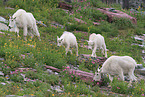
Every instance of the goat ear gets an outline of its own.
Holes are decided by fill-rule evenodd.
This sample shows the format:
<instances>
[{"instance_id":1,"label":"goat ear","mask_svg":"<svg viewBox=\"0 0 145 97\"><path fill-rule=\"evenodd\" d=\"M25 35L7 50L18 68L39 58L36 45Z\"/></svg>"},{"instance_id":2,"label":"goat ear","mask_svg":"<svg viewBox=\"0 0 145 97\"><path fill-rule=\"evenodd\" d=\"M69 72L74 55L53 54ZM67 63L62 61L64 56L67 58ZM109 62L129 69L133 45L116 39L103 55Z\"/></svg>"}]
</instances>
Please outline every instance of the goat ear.
<instances>
[{"instance_id":1,"label":"goat ear","mask_svg":"<svg viewBox=\"0 0 145 97\"><path fill-rule=\"evenodd\" d=\"M85 41L90 42L88 40Z\"/></svg>"},{"instance_id":2,"label":"goat ear","mask_svg":"<svg viewBox=\"0 0 145 97\"><path fill-rule=\"evenodd\" d=\"M57 35L57 40L59 38Z\"/></svg>"}]
</instances>

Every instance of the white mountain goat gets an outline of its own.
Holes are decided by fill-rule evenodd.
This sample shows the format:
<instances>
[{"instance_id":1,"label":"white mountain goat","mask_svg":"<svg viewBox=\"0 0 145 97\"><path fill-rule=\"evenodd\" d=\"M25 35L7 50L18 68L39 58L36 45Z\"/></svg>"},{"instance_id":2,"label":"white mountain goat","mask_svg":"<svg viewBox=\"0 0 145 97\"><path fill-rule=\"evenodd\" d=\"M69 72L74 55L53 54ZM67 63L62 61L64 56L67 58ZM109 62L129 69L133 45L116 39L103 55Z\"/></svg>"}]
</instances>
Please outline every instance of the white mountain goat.
<instances>
[{"instance_id":1,"label":"white mountain goat","mask_svg":"<svg viewBox=\"0 0 145 97\"><path fill-rule=\"evenodd\" d=\"M76 38L74 34L70 32L64 31L60 38L57 36L57 46L63 46L61 45L65 46L66 52L66 56L69 50L70 51L72 55L72 50L70 50L70 47L75 47L76 49L76 54L78 57L78 46Z\"/></svg>"},{"instance_id":2,"label":"white mountain goat","mask_svg":"<svg viewBox=\"0 0 145 97\"><path fill-rule=\"evenodd\" d=\"M14 13L12 17L10 15L9 23L9 27L14 29L18 36L19 36L19 28L23 28L23 34L25 41L26 39L27 34L31 35L32 39L34 35L38 36L38 39L41 41L39 32L38 31L35 18L33 17L32 13L29 13L22 9L20 9L18 10ZM29 33L28 31L29 29Z\"/></svg>"},{"instance_id":3,"label":"white mountain goat","mask_svg":"<svg viewBox=\"0 0 145 97\"><path fill-rule=\"evenodd\" d=\"M128 56L112 56L108 58L103 64L100 70L98 68L98 72L95 72L95 75L93 79L98 81L98 77L99 79L100 77L101 72L103 74L109 74L109 78L111 81L111 82L113 81L113 77L110 75L116 75L116 74L120 76L121 80L124 81L124 74L128 74L129 75L130 83L130 85L133 80L137 81L136 78L137 78L134 74L135 66L136 68L137 64L136 61L132 58Z\"/></svg>"},{"instance_id":4,"label":"white mountain goat","mask_svg":"<svg viewBox=\"0 0 145 97\"><path fill-rule=\"evenodd\" d=\"M89 36L89 41L87 41L88 43L88 49L92 49L92 47L94 47L92 51L92 55L90 56L95 57L96 57L96 50L97 48L102 49L102 55L103 53L103 56L105 51L105 56L107 59L107 52L106 45L104 39L104 37L102 35L93 33Z\"/></svg>"}]
</instances>

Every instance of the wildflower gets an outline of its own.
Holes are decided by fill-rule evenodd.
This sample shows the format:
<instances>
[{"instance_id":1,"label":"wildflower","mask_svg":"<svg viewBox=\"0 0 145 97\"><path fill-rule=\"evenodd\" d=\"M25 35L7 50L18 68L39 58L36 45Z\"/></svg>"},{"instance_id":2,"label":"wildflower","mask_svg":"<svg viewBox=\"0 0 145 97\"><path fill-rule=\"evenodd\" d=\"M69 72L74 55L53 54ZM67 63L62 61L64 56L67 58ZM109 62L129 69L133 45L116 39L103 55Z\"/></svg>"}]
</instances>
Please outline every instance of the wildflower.
<instances>
[{"instance_id":1,"label":"wildflower","mask_svg":"<svg viewBox=\"0 0 145 97\"><path fill-rule=\"evenodd\" d=\"M117 89L120 89L118 86Z\"/></svg>"},{"instance_id":2,"label":"wildflower","mask_svg":"<svg viewBox=\"0 0 145 97\"><path fill-rule=\"evenodd\" d=\"M54 94L51 95L54 96Z\"/></svg>"},{"instance_id":3,"label":"wildflower","mask_svg":"<svg viewBox=\"0 0 145 97\"><path fill-rule=\"evenodd\" d=\"M143 96L144 96L144 94L140 94Z\"/></svg>"},{"instance_id":4,"label":"wildflower","mask_svg":"<svg viewBox=\"0 0 145 97\"><path fill-rule=\"evenodd\" d=\"M23 72L23 70L20 70L20 72Z\"/></svg>"},{"instance_id":5,"label":"wildflower","mask_svg":"<svg viewBox=\"0 0 145 97\"><path fill-rule=\"evenodd\" d=\"M82 16L79 17L82 18Z\"/></svg>"},{"instance_id":6,"label":"wildflower","mask_svg":"<svg viewBox=\"0 0 145 97\"><path fill-rule=\"evenodd\" d=\"M75 71L73 71L73 74L75 74Z\"/></svg>"},{"instance_id":7,"label":"wildflower","mask_svg":"<svg viewBox=\"0 0 145 97\"><path fill-rule=\"evenodd\" d=\"M71 67L66 67L68 69Z\"/></svg>"},{"instance_id":8,"label":"wildflower","mask_svg":"<svg viewBox=\"0 0 145 97\"><path fill-rule=\"evenodd\" d=\"M96 64L94 63L96 62L92 61L93 64Z\"/></svg>"}]
</instances>

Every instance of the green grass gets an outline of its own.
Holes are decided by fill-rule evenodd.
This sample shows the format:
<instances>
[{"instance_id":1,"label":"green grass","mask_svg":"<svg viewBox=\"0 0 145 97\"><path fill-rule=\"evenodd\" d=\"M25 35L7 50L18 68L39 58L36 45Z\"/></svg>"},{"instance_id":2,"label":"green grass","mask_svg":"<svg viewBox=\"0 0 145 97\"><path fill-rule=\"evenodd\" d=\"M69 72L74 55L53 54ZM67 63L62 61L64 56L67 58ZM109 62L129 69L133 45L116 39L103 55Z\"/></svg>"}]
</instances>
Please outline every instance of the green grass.
<instances>
[{"instance_id":1,"label":"green grass","mask_svg":"<svg viewBox=\"0 0 145 97\"><path fill-rule=\"evenodd\" d=\"M5 76L0 78L0 82L12 81L12 83L4 85L0 84L1 89L0 92L0 96L11 95L17 95L21 96L26 95L36 95L40 97L53 97L51 96L60 97L65 97L70 96L75 97L79 96L83 94L87 96L92 95L93 97L100 96L107 97L101 93L100 88L97 86L93 87L94 82L86 83L84 82L74 75L73 74L69 76L66 72L61 72L59 76L54 74L50 75L46 72L46 68L44 68L44 65L48 65L64 70L64 66L65 67L70 64L75 66L79 65L79 69L85 71L90 72L91 69L94 73L95 71L94 64L92 64L92 60L87 60L90 61L86 64L84 61L80 62L76 59L75 51L72 56L70 53L66 56L64 47L57 47L56 43L57 36L60 37L65 30L73 32L77 39L79 48L79 54L91 54L92 51L81 47L80 44L88 45L86 41L82 41L81 39L88 40L91 33L99 33L104 36L107 48L109 50L107 53L109 58L111 55L127 55L132 57L136 60L138 64L142 64L141 52L142 48L138 46L132 46L131 43L139 43L132 38L135 34L140 35L145 34L145 28L144 30L145 23L145 19L139 14L135 15L126 10L122 10L120 5L113 4L109 5L104 4L98 0L87 0L83 2L73 2L72 5L75 6L71 12L67 12L61 9L57 8L58 4L58 0L23 0L18 0L9 0L5 6L0 7L0 15L9 20L9 14L13 14L17 10L20 8L24 9L29 12L33 13L36 20L40 20L49 27L43 27L42 25L38 25L38 29L41 35L42 42L38 40L35 36L31 41L29 36L27 41L23 41L22 30L20 30L20 38L18 38L14 32L4 31L7 34L0 36L0 57L6 59L0 63L0 67ZM129 14L132 16L137 18L137 25L133 25L129 20L125 19L116 19L116 21L112 23L108 23L107 16L96 10L95 11L95 7L99 8L102 7L113 7ZM142 95L145 91L144 85L145 87L143 80L139 83L133 85L133 87L129 88L127 86L128 83L119 81L115 79L112 85L112 91L118 93L123 93L127 95L138 96ZM62 88L64 85L64 93L59 94L57 91L51 90L50 86L54 86L59 84ZM17 71L15 70L22 67L30 67L38 71L36 72L30 70L26 71ZM58 27L56 28L51 26L51 22L54 21L66 27L64 28ZM26 74L27 80L37 80L34 82L29 81L25 82L21 74ZM80 23L73 18L79 18L87 23ZM5 9L6 6L16 8L13 10L9 9ZM99 22L101 25L93 25L93 22ZM103 55L99 52L97 52L98 57ZM21 54L25 55L25 58L21 58ZM86 33L77 32L75 31L81 31ZM15 75L10 73L15 72ZM10 77L6 77L7 74ZM117 52L114 54L112 52ZM52 91L47 91L49 89ZM75 82L76 84L71 83Z\"/></svg>"}]
</instances>

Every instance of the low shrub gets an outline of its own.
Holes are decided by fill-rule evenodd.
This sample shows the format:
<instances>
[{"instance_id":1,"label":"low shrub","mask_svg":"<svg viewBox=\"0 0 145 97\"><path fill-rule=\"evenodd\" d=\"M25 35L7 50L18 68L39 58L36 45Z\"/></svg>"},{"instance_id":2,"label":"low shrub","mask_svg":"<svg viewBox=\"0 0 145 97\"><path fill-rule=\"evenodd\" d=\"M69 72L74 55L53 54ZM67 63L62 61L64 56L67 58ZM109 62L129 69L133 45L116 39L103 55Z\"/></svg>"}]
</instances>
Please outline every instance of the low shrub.
<instances>
[{"instance_id":1,"label":"low shrub","mask_svg":"<svg viewBox=\"0 0 145 97\"><path fill-rule=\"evenodd\" d=\"M134 28L134 24L131 22L132 21L126 18L114 18L113 21L114 26L121 30L124 29L130 28Z\"/></svg>"}]
</instances>

